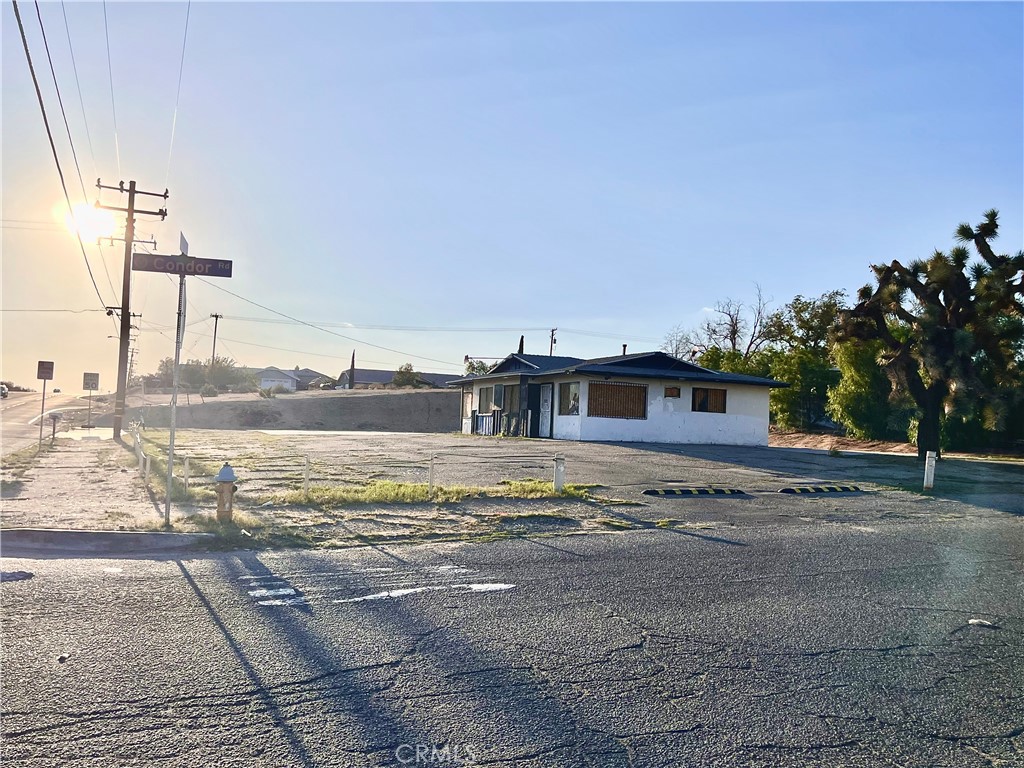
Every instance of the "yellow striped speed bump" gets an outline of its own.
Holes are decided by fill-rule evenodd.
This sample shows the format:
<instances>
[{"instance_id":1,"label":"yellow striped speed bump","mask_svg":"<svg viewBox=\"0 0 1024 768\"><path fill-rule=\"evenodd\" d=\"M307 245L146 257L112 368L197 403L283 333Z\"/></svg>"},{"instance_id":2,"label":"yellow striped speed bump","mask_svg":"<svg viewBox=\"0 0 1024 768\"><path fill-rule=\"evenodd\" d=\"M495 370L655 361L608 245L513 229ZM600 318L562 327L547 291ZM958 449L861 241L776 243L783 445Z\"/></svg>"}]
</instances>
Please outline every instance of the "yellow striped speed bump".
<instances>
[{"instance_id":1,"label":"yellow striped speed bump","mask_svg":"<svg viewBox=\"0 0 1024 768\"><path fill-rule=\"evenodd\" d=\"M731 495L744 494L744 491L737 489L715 488L682 488L680 489L648 489L643 491L643 495L660 496L708 495Z\"/></svg>"},{"instance_id":2,"label":"yellow striped speed bump","mask_svg":"<svg viewBox=\"0 0 1024 768\"><path fill-rule=\"evenodd\" d=\"M856 486L798 486L780 489L780 493L796 494L817 493L842 493L861 492L860 488Z\"/></svg>"}]
</instances>

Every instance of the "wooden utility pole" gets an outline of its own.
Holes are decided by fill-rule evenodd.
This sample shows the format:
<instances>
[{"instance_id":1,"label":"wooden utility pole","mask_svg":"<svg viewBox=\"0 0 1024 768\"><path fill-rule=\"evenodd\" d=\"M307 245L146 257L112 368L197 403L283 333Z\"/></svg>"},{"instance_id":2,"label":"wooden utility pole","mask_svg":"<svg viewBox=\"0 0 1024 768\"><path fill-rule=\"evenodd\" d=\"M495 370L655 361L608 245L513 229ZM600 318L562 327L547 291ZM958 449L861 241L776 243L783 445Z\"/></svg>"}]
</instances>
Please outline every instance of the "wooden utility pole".
<instances>
[{"instance_id":1,"label":"wooden utility pole","mask_svg":"<svg viewBox=\"0 0 1024 768\"><path fill-rule=\"evenodd\" d=\"M103 185L98 178L96 187L101 190L108 189L128 194L128 204L126 208L96 204L100 208L126 213L125 245L120 320L118 372L113 425L113 438L119 442L124 417L127 382L131 316L130 303L131 264L136 214L159 215L163 220L167 214L166 208L153 211L135 209L136 194L168 199L168 190L161 194L137 190L135 180L130 181L127 190L122 180L117 186Z\"/></svg>"},{"instance_id":2,"label":"wooden utility pole","mask_svg":"<svg viewBox=\"0 0 1024 768\"><path fill-rule=\"evenodd\" d=\"M224 316L222 314L214 313L209 316L215 319L215 323L213 337L213 342L211 354L211 361L210 365L211 369L215 363L215 356L217 333L219 320Z\"/></svg>"},{"instance_id":3,"label":"wooden utility pole","mask_svg":"<svg viewBox=\"0 0 1024 768\"><path fill-rule=\"evenodd\" d=\"M549 356L553 356L554 347L557 341L555 334L558 328L552 328L550 331L550 335Z\"/></svg>"}]
</instances>

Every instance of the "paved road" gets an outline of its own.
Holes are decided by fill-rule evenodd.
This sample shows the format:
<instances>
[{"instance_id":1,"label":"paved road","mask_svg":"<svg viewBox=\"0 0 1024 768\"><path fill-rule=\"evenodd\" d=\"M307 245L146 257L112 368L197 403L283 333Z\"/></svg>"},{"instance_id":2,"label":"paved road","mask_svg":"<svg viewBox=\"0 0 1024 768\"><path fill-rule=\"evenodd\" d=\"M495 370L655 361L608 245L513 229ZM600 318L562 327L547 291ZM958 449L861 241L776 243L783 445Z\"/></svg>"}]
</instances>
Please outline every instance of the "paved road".
<instances>
[{"instance_id":1,"label":"paved road","mask_svg":"<svg viewBox=\"0 0 1024 768\"><path fill-rule=\"evenodd\" d=\"M711 531L651 530L606 536L520 539L502 543L335 551L235 552L184 559L3 559L3 571L29 571L34 578L3 583L4 766L124 765L313 766L496 765L536 768L555 766L1007 766L1024 764L1024 520L1007 514L954 520L752 525Z\"/></svg>"},{"instance_id":2,"label":"paved road","mask_svg":"<svg viewBox=\"0 0 1024 768\"><path fill-rule=\"evenodd\" d=\"M11 392L8 397L0 401L0 450L5 455L39 443L39 421L42 404L42 393ZM51 435L51 424L48 413L82 407L85 403L74 396L61 393L54 395L48 392L46 398L44 420L44 437Z\"/></svg>"}]
</instances>

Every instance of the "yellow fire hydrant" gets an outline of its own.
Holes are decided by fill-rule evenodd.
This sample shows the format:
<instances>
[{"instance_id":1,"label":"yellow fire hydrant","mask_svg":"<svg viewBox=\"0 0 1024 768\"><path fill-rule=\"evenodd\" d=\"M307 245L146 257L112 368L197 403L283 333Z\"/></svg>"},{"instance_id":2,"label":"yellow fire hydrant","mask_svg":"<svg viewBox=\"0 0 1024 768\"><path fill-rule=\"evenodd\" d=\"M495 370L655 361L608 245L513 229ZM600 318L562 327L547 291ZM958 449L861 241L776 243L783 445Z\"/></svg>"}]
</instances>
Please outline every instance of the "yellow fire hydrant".
<instances>
[{"instance_id":1,"label":"yellow fire hydrant","mask_svg":"<svg viewBox=\"0 0 1024 768\"><path fill-rule=\"evenodd\" d=\"M238 478L229 463L225 462L215 479L217 487L217 503L216 518L219 523L230 523L232 519L233 497L237 489L235 482Z\"/></svg>"}]
</instances>

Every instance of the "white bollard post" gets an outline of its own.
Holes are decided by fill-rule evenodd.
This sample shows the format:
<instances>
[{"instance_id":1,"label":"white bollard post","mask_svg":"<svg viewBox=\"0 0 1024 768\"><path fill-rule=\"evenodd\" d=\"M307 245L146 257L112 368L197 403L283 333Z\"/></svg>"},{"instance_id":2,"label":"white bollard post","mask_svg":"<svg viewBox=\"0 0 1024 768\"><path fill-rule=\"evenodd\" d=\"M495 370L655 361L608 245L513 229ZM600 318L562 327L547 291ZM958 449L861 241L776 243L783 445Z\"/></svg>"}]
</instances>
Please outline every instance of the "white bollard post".
<instances>
[{"instance_id":1,"label":"white bollard post","mask_svg":"<svg viewBox=\"0 0 1024 768\"><path fill-rule=\"evenodd\" d=\"M310 466L311 464L309 455L306 455L305 458L304 477L303 482L303 493L307 495L309 491L310 479Z\"/></svg>"},{"instance_id":2,"label":"white bollard post","mask_svg":"<svg viewBox=\"0 0 1024 768\"><path fill-rule=\"evenodd\" d=\"M186 455L183 459L183 481L184 489L187 491L189 488L190 471L189 464L189 457Z\"/></svg>"},{"instance_id":3,"label":"white bollard post","mask_svg":"<svg viewBox=\"0 0 1024 768\"><path fill-rule=\"evenodd\" d=\"M936 459L936 452L932 451L928 451L926 454L924 481L923 490L933 490Z\"/></svg>"},{"instance_id":4,"label":"white bollard post","mask_svg":"<svg viewBox=\"0 0 1024 768\"><path fill-rule=\"evenodd\" d=\"M553 486L556 493L561 493L564 487L565 481L565 460L561 457L556 457L554 460Z\"/></svg>"},{"instance_id":5,"label":"white bollard post","mask_svg":"<svg viewBox=\"0 0 1024 768\"><path fill-rule=\"evenodd\" d=\"M428 474L428 496L432 496L433 492L434 484L434 454L430 458Z\"/></svg>"}]
</instances>

